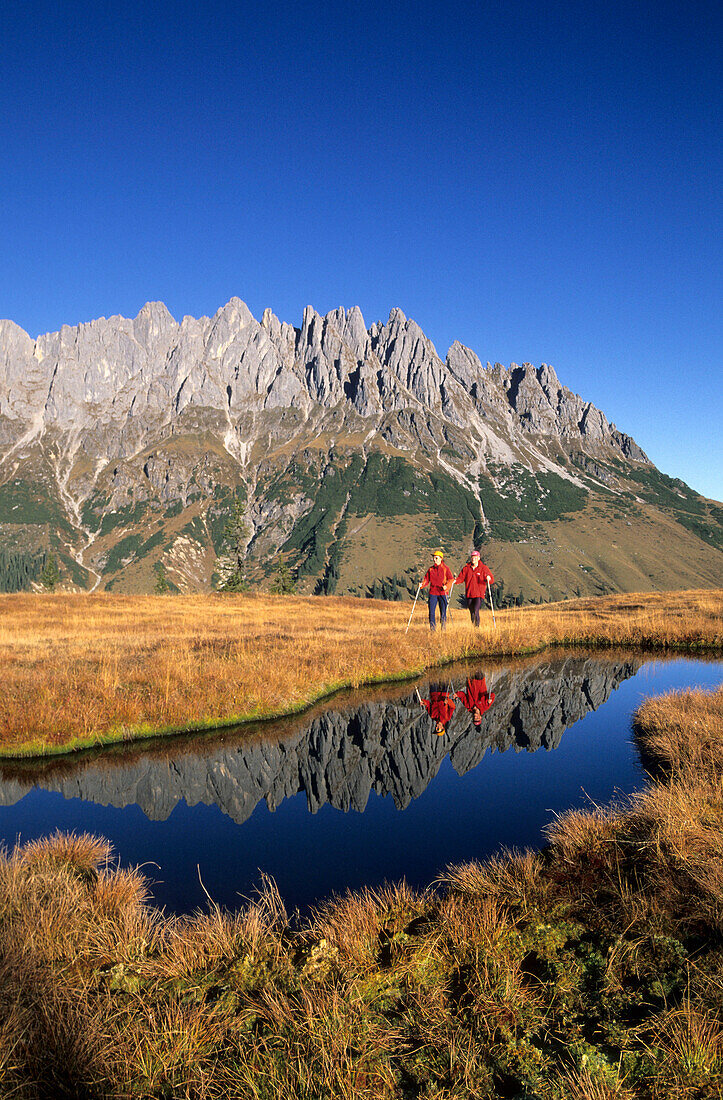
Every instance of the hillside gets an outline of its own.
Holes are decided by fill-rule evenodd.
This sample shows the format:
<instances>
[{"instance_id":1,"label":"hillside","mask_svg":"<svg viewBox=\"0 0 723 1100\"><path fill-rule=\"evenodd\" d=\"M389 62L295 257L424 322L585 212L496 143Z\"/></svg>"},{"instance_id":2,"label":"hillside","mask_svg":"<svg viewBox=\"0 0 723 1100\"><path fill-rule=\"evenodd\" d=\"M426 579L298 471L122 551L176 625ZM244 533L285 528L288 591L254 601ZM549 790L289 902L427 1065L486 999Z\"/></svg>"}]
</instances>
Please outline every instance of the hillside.
<instances>
[{"instance_id":1,"label":"hillside","mask_svg":"<svg viewBox=\"0 0 723 1100\"><path fill-rule=\"evenodd\" d=\"M148 303L132 321L116 315L33 339L11 321L0 321L0 588L36 586L49 551L57 557L63 587L148 593L161 577L180 591L207 590L224 575L224 535L230 517L237 515L237 548L248 584L269 586L282 561L297 574L301 592L394 596L414 588L432 545L441 541L453 566L461 565L474 539L504 586L500 598L547 599L618 591L714 586L723 578L723 507L655 469L633 439L617 430L600 411L562 385L551 366L486 364L457 342L443 361L417 324L399 310L367 329L359 309L336 310L323 317L307 306L300 329L281 322L267 309L259 323L240 300L234 298L211 318L175 320L162 303Z\"/></svg>"}]
</instances>

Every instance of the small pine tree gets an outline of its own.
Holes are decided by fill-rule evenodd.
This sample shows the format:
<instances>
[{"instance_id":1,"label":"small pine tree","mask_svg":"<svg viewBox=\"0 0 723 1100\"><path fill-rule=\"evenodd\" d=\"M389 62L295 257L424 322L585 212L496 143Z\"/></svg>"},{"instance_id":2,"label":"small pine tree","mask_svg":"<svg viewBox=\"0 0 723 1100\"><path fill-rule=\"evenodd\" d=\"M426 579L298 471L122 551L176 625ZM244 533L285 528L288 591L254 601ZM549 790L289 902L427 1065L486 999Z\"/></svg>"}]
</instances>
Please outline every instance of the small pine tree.
<instances>
[{"instance_id":1,"label":"small pine tree","mask_svg":"<svg viewBox=\"0 0 723 1100\"><path fill-rule=\"evenodd\" d=\"M236 593L247 592L250 588L250 583L246 576L240 573L236 570L232 570L219 587L219 591Z\"/></svg>"},{"instance_id":2,"label":"small pine tree","mask_svg":"<svg viewBox=\"0 0 723 1100\"><path fill-rule=\"evenodd\" d=\"M60 575L56 557L53 553L48 553L45 558L42 570L40 574L40 580L46 590L53 591L60 579Z\"/></svg>"},{"instance_id":3,"label":"small pine tree","mask_svg":"<svg viewBox=\"0 0 723 1100\"><path fill-rule=\"evenodd\" d=\"M228 548L228 552L219 562L224 577L219 586L220 591L235 592L247 591L250 585L246 575L246 551L248 543L247 533L248 529L242 502L238 498L234 498L232 509L224 530L224 543Z\"/></svg>"},{"instance_id":4,"label":"small pine tree","mask_svg":"<svg viewBox=\"0 0 723 1100\"><path fill-rule=\"evenodd\" d=\"M278 557L276 571L270 589L272 593L279 594L292 594L296 592L297 581L295 576L290 569L286 561L282 557Z\"/></svg>"},{"instance_id":5,"label":"small pine tree","mask_svg":"<svg viewBox=\"0 0 723 1100\"><path fill-rule=\"evenodd\" d=\"M154 594L161 595L167 594L170 590L170 586L167 579L164 566L162 562L159 562L154 565L154 570L156 574L156 579L154 585Z\"/></svg>"}]
</instances>

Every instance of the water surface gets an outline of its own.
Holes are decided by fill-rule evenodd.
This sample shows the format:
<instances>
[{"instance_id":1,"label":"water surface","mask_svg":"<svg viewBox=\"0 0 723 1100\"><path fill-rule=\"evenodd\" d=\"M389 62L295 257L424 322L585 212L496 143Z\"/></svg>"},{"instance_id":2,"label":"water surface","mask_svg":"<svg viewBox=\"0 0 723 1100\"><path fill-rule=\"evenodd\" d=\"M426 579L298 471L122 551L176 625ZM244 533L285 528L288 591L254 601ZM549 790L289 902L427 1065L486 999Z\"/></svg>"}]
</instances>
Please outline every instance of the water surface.
<instances>
[{"instance_id":1,"label":"water surface","mask_svg":"<svg viewBox=\"0 0 723 1100\"><path fill-rule=\"evenodd\" d=\"M16 765L0 767L0 839L10 846L60 829L94 832L110 839L123 864L145 864L156 901L170 911L186 912L206 903L205 890L222 905L233 907L253 891L262 871L274 877L289 908L304 908L332 893L403 878L416 886L427 886L448 864L487 856L502 847L539 846L552 816L571 807L605 802L641 787L645 777L631 736L630 716L645 696L687 686L716 687L723 679L721 662L684 659L647 661L634 654L576 654L502 664L455 666L442 680L345 695L299 719L98 754L36 766ZM483 684L493 701L477 723L458 697L443 737L420 702Z\"/></svg>"}]
</instances>

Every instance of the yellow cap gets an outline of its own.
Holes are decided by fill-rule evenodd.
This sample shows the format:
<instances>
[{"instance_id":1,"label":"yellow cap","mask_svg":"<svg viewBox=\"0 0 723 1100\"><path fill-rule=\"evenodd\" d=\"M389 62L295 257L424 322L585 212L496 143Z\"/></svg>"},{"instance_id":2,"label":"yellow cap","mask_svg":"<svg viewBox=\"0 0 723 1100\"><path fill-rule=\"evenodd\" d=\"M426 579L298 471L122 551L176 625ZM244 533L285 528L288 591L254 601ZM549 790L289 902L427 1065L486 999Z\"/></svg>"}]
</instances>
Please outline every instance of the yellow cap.
<instances>
[{"instance_id":1,"label":"yellow cap","mask_svg":"<svg viewBox=\"0 0 723 1100\"><path fill-rule=\"evenodd\" d=\"M433 552L433 556L437 556L438 555L441 557L445 556L443 551L440 547L439 549L435 549Z\"/></svg>"}]
</instances>

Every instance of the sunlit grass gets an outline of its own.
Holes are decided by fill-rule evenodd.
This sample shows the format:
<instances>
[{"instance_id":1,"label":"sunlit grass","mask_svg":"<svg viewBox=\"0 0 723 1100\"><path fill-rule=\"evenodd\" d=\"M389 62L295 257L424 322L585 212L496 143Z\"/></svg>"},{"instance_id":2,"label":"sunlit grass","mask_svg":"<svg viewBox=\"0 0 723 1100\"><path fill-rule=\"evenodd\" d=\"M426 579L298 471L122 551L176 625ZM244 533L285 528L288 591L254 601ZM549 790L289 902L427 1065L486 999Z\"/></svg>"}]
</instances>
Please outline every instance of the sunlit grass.
<instances>
[{"instance_id":1,"label":"sunlit grass","mask_svg":"<svg viewBox=\"0 0 723 1100\"><path fill-rule=\"evenodd\" d=\"M679 777L694 778L699 775L708 775L714 770L723 771L723 687L713 692L698 691L672 692L647 700L637 713L637 722L645 732L645 746L648 756L660 766L672 771Z\"/></svg>"},{"instance_id":2,"label":"sunlit grass","mask_svg":"<svg viewBox=\"0 0 723 1100\"><path fill-rule=\"evenodd\" d=\"M3 753L48 751L170 730L196 728L293 712L339 688L400 678L461 657L526 653L551 645L633 645L654 649L723 647L723 592L706 590L586 599L498 612L496 627L489 612L478 632L471 629L466 611L454 609L448 631L430 636L423 607L418 606L409 633L405 632L411 604L338 598L251 596L134 597L105 595L7 595L0 597L0 673L4 687L0 699L0 749Z\"/></svg>"}]
</instances>

